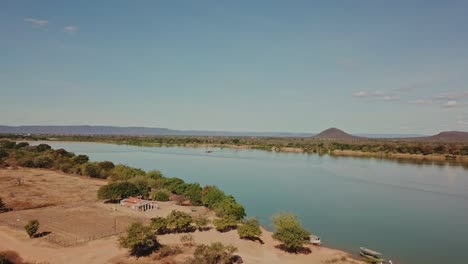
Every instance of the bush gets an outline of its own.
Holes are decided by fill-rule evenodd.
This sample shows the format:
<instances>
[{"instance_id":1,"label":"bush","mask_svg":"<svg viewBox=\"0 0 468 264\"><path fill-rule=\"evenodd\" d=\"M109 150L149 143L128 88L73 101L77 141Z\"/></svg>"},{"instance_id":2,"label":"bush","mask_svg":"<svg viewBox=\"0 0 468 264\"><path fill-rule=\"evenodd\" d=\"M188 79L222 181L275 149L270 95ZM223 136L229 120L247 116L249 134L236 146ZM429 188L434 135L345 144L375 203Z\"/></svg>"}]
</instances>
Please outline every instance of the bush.
<instances>
[{"instance_id":1,"label":"bush","mask_svg":"<svg viewBox=\"0 0 468 264\"><path fill-rule=\"evenodd\" d=\"M67 163L62 163L64 164L61 164L59 168L62 172L66 173L70 173L73 166L71 164Z\"/></svg>"},{"instance_id":2,"label":"bush","mask_svg":"<svg viewBox=\"0 0 468 264\"><path fill-rule=\"evenodd\" d=\"M29 236L31 238L36 234L39 228L39 221L37 220L30 220L24 227L25 230Z\"/></svg>"},{"instance_id":3,"label":"bush","mask_svg":"<svg viewBox=\"0 0 468 264\"><path fill-rule=\"evenodd\" d=\"M48 157L44 156L39 156L34 159L34 167L39 168L50 168L54 165L54 161Z\"/></svg>"},{"instance_id":4,"label":"bush","mask_svg":"<svg viewBox=\"0 0 468 264\"><path fill-rule=\"evenodd\" d=\"M5 205L2 200L0 196L0 210L1 210L5 208Z\"/></svg>"},{"instance_id":5,"label":"bush","mask_svg":"<svg viewBox=\"0 0 468 264\"><path fill-rule=\"evenodd\" d=\"M146 174L147 177L154 180L160 179L164 178L163 177L162 173L158 170L150 170L152 171L148 171Z\"/></svg>"},{"instance_id":6,"label":"bush","mask_svg":"<svg viewBox=\"0 0 468 264\"><path fill-rule=\"evenodd\" d=\"M287 251L296 252L303 247L304 244L309 242L308 241L310 234L308 231L303 228L295 215L288 213L281 213L273 216L273 223L275 227L275 232L272 237L278 241L282 242Z\"/></svg>"},{"instance_id":7,"label":"bush","mask_svg":"<svg viewBox=\"0 0 468 264\"><path fill-rule=\"evenodd\" d=\"M190 247L194 245L195 244L193 236L190 234L186 234L182 236L181 235L180 242L185 246L186 246Z\"/></svg>"},{"instance_id":8,"label":"bush","mask_svg":"<svg viewBox=\"0 0 468 264\"><path fill-rule=\"evenodd\" d=\"M89 157L85 155L76 155L78 156L74 157L73 161L78 164L83 164L89 161Z\"/></svg>"},{"instance_id":9,"label":"bush","mask_svg":"<svg viewBox=\"0 0 468 264\"><path fill-rule=\"evenodd\" d=\"M116 165L111 171L110 180L114 181L123 180L128 180L135 177L140 175L143 176L146 174L143 170L135 168L130 167L125 165Z\"/></svg>"},{"instance_id":10,"label":"bush","mask_svg":"<svg viewBox=\"0 0 468 264\"><path fill-rule=\"evenodd\" d=\"M202 205L202 199L201 201L202 193L202 189L199 183L193 183L191 184L186 184L184 195L188 197L193 205Z\"/></svg>"},{"instance_id":11,"label":"bush","mask_svg":"<svg viewBox=\"0 0 468 264\"><path fill-rule=\"evenodd\" d=\"M237 230L240 238L247 239L251 239L258 238L262 233L262 232L260 228L258 220L254 218L253 218L246 220Z\"/></svg>"},{"instance_id":12,"label":"bush","mask_svg":"<svg viewBox=\"0 0 468 264\"><path fill-rule=\"evenodd\" d=\"M163 217L156 217L151 219L151 223L150 225L153 231L157 234L164 234L168 232L167 223L167 219Z\"/></svg>"},{"instance_id":13,"label":"bush","mask_svg":"<svg viewBox=\"0 0 468 264\"><path fill-rule=\"evenodd\" d=\"M193 219L193 223L194 222L196 226L199 231L202 231L206 229L208 224L209 224L209 219L207 217L203 216L198 216Z\"/></svg>"},{"instance_id":14,"label":"bush","mask_svg":"<svg viewBox=\"0 0 468 264\"><path fill-rule=\"evenodd\" d=\"M226 196L224 199L214 205L213 208L217 216L222 217L227 216L231 216L235 218L236 220L240 220L246 216L245 210L243 206L236 202L233 196Z\"/></svg>"},{"instance_id":15,"label":"bush","mask_svg":"<svg viewBox=\"0 0 468 264\"><path fill-rule=\"evenodd\" d=\"M15 148L16 144L16 143L11 141L5 140L1 141L0 142L0 146L6 149L11 149Z\"/></svg>"},{"instance_id":16,"label":"bush","mask_svg":"<svg viewBox=\"0 0 468 264\"><path fill-rule=\"evenodd\" d=\"M7 151L3 148L0 148L0 159L7 158L9 155Z\"/></svg>"},{"instance_id":17,"label":"bush","mask_svg":"<svg viewBox=\"0 0 468 264\"><path fill-rule=\"evenodd\" d=\"M213 223L216 229L217 230L221 232L226 232L237 228L238 222L239 221L232 216L226 216L224 217L213 220Z\"/></svg>"},{"instance_id":18,"label":"bush","mask_svg":"<svg viewBox=\"0 0 468 264\"><path fill-rule=\"evenodd\" d=\"M162 191L157 191L153 196L153 200L160 201L169 201L169 196L166 192Z\"/></svg>"},{"instance_id":19,"label":"bush","mask_svg":"<svg viewBox=\"0 0 468 264\"><path fill-rule=\"evenodd\" d=\"M145 176L144 175L140 175L130 179L129 182L133 184L138 188L139 192L139 193L143 198L147 198L148 196L149 190L150 190L148 182L149 179Z\"/></svg>"},{"instance_id":20,"label":"bush","mask_svg":"<svg viewBox=\"0 0 468 264\"><path fill-rule=\"evenodd\" d=\"M47 144L40 144L36 146L35 149L38 152L42 152L52 149L50 148L52 147Z\"/></svg>"},{"instance_id":21,"label":"bush","mask_svg":"<svg viewBox=\"0 0 468 264\"><path fill-rule=\"evenodd\" d=\"M214 205L220 201L225 197L225 193L215 186L205 186L202 191L202 195L201 199L203 204L209 208L213 208Z\"/></svg>"},{"instance_id":22,"label":"bush","mask_svg":"<svg viewBox=\"0 0 468 264\"><path fill-rule=\"evenodd\" d=\"M233 263L233 259L234 257L233 253L237 251L237 248L230 246L225 246L219 242L215 242L210 245L198 245L195 250L193 258L189 258L186 262L188 264L218 264Z\"/></svg>"},{"instance_id":23,"label":"bush","mask_svg":"<svg viewBox=\"0 0 468 264\"><path fill-rule=\"evenodd\" d=\"M161 259L170 256L174 256L182 253L183 251L177 246L162 246L160 250L159 251L159 258L157 259Z\"/></svg>"},{"instance_id":24,"label":"bush","mask_svg":"<svg viewBox=\"0 0 468 264\"><path fill-rule=\"evenodd\" d=\"M82 172L83 174L91 177L100 178L100 171L97 165L96 165L92 163L87 163L83 165Z\"/></svg>"},{"instance_id":25,"label":"bush","mask_svg":"<svg viewBox=\"0 0 468 264\"><path fill-rule=\"evenodd\" d=\"M136 256L140 256L147 255L151 253L160 247L160 245L157 240L156 237L151 230L151 228L140 223L132 223L127 230L127 235L119 238L119 242L121 247L129 249L129 254Z\"/></svg>"},{"instance_id":26,"label":"bush","mask_svg":"<svg viewBox=\"0 0 468 264\"><path fill-rule=\"evenodd\" d=\"M186 231L190 226L192 222L192 218L189 214L182 212L174 210L167 216L167 227L173 231L177 232Z\"/></svg>"},{"instance_id":27,"label":"bush","mask_svg":"<svg viewBox=\"0 0 468 264\"><path fill-rule=\"evenodd\" d=\"M23 148L29 146L29 143L25 142L19 142L21 143L17 143L15 147L15 149L18 149Z\"/></svg>"},{"instance_id":28,"label":"bush","mask_svg":"<svg viewBox=\"0 0 468 264\"><path fill-rule=\"evenodd\" d=\"M101 161L103 162L98 162L97 165L100 169L108 171L108 170L112 170L115 166L113 162L109 161Z\"/></svg>"},{"instance_id":29,"label":"bush","mask_svg":"<svg viewBox=\"0 0 468 264\"><path fill-rule=\"evenodd\" d=\"M173 193L180 195L184 194L187 187L187 185L182 179L178 178L165 178L163 179L162 180L162 186L166 189Z\"/></svg>"},{"instance_id":30,"label":"bush","mask_svg":"<svg viewBox=\"0 0 468 264\"><path fill-rule=\"evenodd\" d=\"M24 158L23 158L18 161L18 165L22 167L28 167L30 168L35 167L34 160L32 158L26 157Z\"/></svg>"},{"instance_id":31,"label":"bush","mask_svg":"<svg viewBox=\"0 0 468 264\"><path fill-rule=\"evenodd\" d=\"M98 189L98 199L105 200L113 200L113 201L117 200L131 196L135 196L139 194L140 190L133 184L128 182L118 182L114 183L110 183L106 185L102 186Z\"/></svg>"}]
</instances>

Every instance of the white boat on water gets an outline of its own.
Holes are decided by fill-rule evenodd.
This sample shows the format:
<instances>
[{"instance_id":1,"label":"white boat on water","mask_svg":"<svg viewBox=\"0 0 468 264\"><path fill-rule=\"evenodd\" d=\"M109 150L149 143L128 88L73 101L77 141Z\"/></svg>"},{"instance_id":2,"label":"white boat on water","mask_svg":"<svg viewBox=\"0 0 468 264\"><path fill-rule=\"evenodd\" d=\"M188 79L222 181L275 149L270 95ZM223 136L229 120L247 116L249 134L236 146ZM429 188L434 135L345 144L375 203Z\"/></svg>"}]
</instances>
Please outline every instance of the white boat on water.
<instances>
[{"instance_id":1,"label":"white boat on water","mask_svg":"<svg viewBox=\"0 0 468 264\"><path fill-rule=\"evenodd\" d=\"M320 237L312 235L311 235L309 239L310 243L314 245L320 246L321 245L321 241Z\"/></svg>"},{"instance_id":2,"label":"white boat on water","mask_svg":"<svg viewBox=\"0 0 468 264\"><path fill-rule=\"evenodd\" d=\"M392 264L392 261L388 260L387 262L386 260L382 258L382 253L369 249L364 247L360 247L360 255L372 261L372 263L381 264L385 263Z\"/></svg>"}]
</instances>

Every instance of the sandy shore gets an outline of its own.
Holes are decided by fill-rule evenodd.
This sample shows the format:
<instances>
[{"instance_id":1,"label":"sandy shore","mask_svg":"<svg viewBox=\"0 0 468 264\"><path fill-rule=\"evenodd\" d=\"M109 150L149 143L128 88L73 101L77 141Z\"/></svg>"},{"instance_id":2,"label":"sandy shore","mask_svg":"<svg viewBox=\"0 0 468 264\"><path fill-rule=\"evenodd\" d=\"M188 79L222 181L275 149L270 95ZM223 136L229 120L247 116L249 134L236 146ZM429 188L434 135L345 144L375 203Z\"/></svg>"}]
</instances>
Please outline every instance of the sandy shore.
<instances>
[{"instance_id":1,"label":"sandy shore","mask_svg":"<svg viewBox=\"0 0 468 264\"><path fill-rule=\"evenodd\" d=\"M124 231L125 225L133 221L149 222L150 218L157 216L165 216L174 210L213 217L213 213L202 207L198 207L195 213L190 208L176 205L171 202L160 203L160 209L141 213L113 204L104 204L96 200L95 192L104 182L100 180L68 175L55 171L36 169L0 169L0 197L5 197L4 201L14 206L15 211L0 213L0 251L10 250L15 251L26 261L41 263L146 263L144 257L137 260L127 257L127 251L119 248L117 241L118 235L97 239L92 239L88 242L69 246L63 246L51 242L47 237L30 239L22 228L25 222L32 219L39 219L41 226L40 231L51 231L50 236L56 235L58 239L74 239L84 234L95 235L109 230L116 217L123 226L119 227ZM238 237L237 231L231 231L224 234L212 229L204 232L197 231L192 234L196 243L207 244L220 241L224 244L231 244L238 248L237 254L241 256L245 263L360 263L352 259L348 253L340 250L323 247L309 246L312 252L306 255L302 254L289 254L274 247L279 244L271 238L272 233L264 229L261 238L265 244L248 240L243 240ZM158 240L163 244L180 245L180 234L158 235ZM194 249L184 249L184 254L179 255L174 259L175 263L183 263ZM20 186L15 186L16 177L23 177L24 183ZM71 190L78 185L79 191Z\"/></svg>"}]
</instances>

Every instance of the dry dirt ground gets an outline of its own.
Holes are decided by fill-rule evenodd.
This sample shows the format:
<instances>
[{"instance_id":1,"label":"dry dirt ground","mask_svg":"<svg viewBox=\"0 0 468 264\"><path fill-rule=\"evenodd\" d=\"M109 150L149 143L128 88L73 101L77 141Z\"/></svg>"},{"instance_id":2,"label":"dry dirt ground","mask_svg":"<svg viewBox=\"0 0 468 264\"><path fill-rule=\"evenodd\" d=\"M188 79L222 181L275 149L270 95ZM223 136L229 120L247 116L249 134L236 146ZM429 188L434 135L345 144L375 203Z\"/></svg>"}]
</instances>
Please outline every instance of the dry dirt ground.
<instances>
[{"instance_id":1,"label":"dry dirt ground","mask_svg":"<svg viewBox=\"0 0 468 264\"><path fill-rule=\"evenodd\" d=\"M168 215L173 209L193 214L201 214L209 216L213 214L203 207L185 207L175 205L171 202L159 203L160 209L144 212L136 212L130 209L113 204L105 204L96 200L96 191L106 181L67 175L60 172L45 170L21 169L0 169L0 196L8 207L13 207L13 211L0 214L0 251L13 250L19 253L21 257L27 261L39 263L181 263L193 252L193 247L183 247L184 253L168 259L156 260L151 256L137 259L128 257L126 250L120 249L117 242L118 234L124 231L128 224L135 221L149 223L151 217ZM236 231L221 233L213 230L203 232L196 231L192 234L196 243L208 244L217 241L227 244L231 244L238 248L238 253L246 263L334 263L338 264L359 263L349 258L347 253L323 247L311 247L312 253L307 255L297 254L289 254L275 248L277 244L271 237L271 233L265 230L262 236L263 244L256 242L239 239ZM24 224L31 219L38 219L41 225L39 232L48 232L44 237L30 239L23 229ZM157 237L162 244L180 245L180 233ZM21 185L17 184L21 177Z\"/></svg>"}]
</instances>

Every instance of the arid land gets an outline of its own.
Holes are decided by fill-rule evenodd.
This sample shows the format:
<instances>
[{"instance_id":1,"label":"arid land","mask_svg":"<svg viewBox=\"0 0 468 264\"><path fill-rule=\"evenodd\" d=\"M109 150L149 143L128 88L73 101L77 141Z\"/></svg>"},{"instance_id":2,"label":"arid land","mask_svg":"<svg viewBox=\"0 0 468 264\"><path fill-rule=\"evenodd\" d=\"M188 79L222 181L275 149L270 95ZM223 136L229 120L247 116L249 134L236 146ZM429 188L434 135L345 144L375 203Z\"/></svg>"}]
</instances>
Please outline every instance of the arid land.
<instances>
[{"instance_id":1,"label":"arid land","mask_svg":"<svg viewBox=\"0 0 468 264\"><path fill-rule=\"evenodd\" d=\"M97 200L95 191L107 181L78 176L72 176L51 170L12 168L0 170L0 194L5 204L14 210L0 214L0 251L16 251L26 262L37 263L183 263L185 259L193 254L194 248L181 245L180 238L183 234L158 235L158 240L164 245L179 245L183 250L183 254L158 260L152 256L136 259L128 256L127 250L119 248L118 237L131 222L138 221L148 223L152 217L168 215L172 210L184 211L193 215L202 214L211 218L215 216L204 207L199 207L193 212L193 207L178 206L171 202L159 202L160 209L140 213L115 204L106 204ZM290 254L275 248L279 244L271 238L271 232L264 230L261 238L264 243L240 239L236 231L221 233L212 229L204 232L196 231L192 233L195 243L207 244L218 241L224 244L231 244L238 248L237 254L241 256L245 263L361 263L351 257L348 253L338 250L324 247L308 246L311 250L311 254ZM38 219L40 223L40 231L44 236L30 239L23 229L24 224L31 219Z\"/></svg>"}]
</instances>

